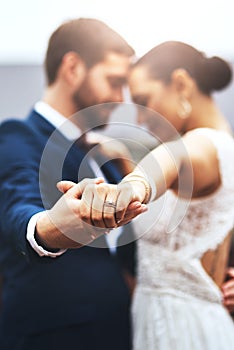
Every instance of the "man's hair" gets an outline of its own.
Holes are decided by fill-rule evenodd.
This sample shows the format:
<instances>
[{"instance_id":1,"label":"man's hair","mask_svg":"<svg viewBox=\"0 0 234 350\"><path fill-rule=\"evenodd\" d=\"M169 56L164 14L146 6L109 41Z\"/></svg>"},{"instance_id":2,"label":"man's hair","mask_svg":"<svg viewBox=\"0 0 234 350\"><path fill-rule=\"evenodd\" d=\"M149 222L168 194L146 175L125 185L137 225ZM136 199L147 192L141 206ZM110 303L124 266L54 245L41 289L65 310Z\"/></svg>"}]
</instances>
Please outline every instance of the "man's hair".
<instances>
[{"instance_id":1,"label":"man's hair","mask_svg":"<svg viewBox=\"0 0 234 350\"><path fill-rule=\"evenodd\" d=\"M129 46L127 42L116 32L104 23L96 19L88 18L79 18L64 23L55 30L50 37L45 59L45 68L48 84L52 84L55 80L64 55L68 52L76 52L84 61L88 68L101 61L105 56L107 52L113 52L123 54L130 57L134 54L133 48Z\"/></svg>"}]
</instances>

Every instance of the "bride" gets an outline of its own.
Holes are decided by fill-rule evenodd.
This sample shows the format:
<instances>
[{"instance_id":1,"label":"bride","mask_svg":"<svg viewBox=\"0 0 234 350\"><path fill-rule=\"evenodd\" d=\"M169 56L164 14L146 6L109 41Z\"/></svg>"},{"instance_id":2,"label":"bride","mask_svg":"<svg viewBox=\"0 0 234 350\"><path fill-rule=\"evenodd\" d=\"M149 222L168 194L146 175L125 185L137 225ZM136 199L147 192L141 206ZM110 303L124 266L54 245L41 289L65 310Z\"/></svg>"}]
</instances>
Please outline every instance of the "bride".
<instances>
[{"instance_id":1,"label":"bride","mask_svg":"<svg viewBox=\"0 0 234 350\"><path fill-rule=\"evenodd\" d=\"M222 59L215 57L209 58L189 45L177 42L167 42L156 47L139 60L132 70L129 82L134 102L145 106L160 113L181 134L185 149L181 156L175 152L179 152L178 141L166 147L159 147L151 154L156 158L161 170L150 174L155 181L158 193L157 198L168 189L160 200L151 205L148 212L134 222L137 235L141 235L147 225L152 227L138 240L138 279L133 301L132 312L134 328L134 349L200 349L231 349L234 339L234 328L232 320L222 304L222 295L219 288L224 278L225 259L221 259L218 277L214 282L201 265L201 259L205 259L207 251L221 247L222 257L227 256L228 234L233 227L234 211L234 184L233 173L234 145L230 129L211 96L211 92L225 88L231 78L230 68ZM168 139L165 126L162 134L157 117L141 116L140 122L147 123L151 131L162 139ZM193 187L191 195L192 199L188 202L188 186L183 191L183 182L187 185L189 168L186 175L187 160L182 155L187 152L193 171ZM150 168L149 156L140 163L142 167L149 174ZM152 218L163 203L164 207L154 225ZM160 182L160 178L164 178L164 186ZM177 217L182 212L182 219Z\"/></svg>"},{"instance_id":2,"label":"bride","mask_svg":"<svg viewBox=\"0 0 234 350\"><path fill-rule=\"evenodd\" d=\"M133 350L230 350L234 343L234 324L227 310L224 306L220 286L223 281L228 245L228 235L233 226L234 210L234 143L228 123L217 107L211 95L213 91L224 89L231 80L231 70L227 62L217 57L208 58L202 53L187 44L179 42L166 42L155 47L138 61L132 68L129 78L129 84L133 100L136 104L141 105L138 121L145 124L161 144L141 160L136 169L122 180L118 186L103 184L87 186L84 190L81 201L81 211L86 222L94 224L102 219L102 227L114 228L133 214L133 209L127 208L130 203L139 201L143 207L148 205L148 211L133 220L138 246L137 284L134 293L132 308L133 332ZM202 260L207 252L214 251L220 247L222 258L219 266L219 279L212 278L213 274L209 275L202 264ZM207 270L212 270L210 265Z\"/></svg>"}]
</instances>

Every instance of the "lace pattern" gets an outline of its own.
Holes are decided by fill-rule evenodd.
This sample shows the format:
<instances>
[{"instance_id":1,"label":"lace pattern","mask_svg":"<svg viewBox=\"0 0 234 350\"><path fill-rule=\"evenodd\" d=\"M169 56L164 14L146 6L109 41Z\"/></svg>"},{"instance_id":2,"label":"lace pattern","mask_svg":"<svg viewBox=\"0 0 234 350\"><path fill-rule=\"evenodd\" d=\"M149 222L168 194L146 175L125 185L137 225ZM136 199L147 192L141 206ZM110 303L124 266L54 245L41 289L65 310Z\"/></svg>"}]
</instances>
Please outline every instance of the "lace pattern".
<instances>
[{"instance_id":1,"label":"lace pattern","mask_svg":"<svg viewBox=\"0 0 234 350\"><path fill-rule=\"evenodd\" d=\"M216 248L224 239L233 227L234 217L234 142L231 136L224 132L205 128L195 130L200 134L208 137L216 146L222 182L218 190L214 193L204 198L194 199L190 202L177 197L172 191L168 191L157 201L150 204L148 212L135 219L134 224L135 231L139 239L138 279L140 284L152 286L164 289L173 289L212 301L222 302L219 290L202 268L199 259L207 250Z\"/></svg>"}]
</instances>

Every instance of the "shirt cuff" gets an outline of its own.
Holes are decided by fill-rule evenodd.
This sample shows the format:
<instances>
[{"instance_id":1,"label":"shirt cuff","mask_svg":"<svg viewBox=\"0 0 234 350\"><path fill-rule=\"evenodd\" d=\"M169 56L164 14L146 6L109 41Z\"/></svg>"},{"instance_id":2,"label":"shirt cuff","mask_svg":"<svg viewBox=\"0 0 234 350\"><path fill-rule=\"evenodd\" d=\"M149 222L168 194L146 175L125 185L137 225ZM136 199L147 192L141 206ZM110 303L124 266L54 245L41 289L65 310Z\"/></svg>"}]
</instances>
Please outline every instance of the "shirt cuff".
<instances>
[{"instance_id":1,"label":"shirt cuff","mask_svg":"<svg viewBox=\"0 0 234 350\"><path fill-rule=\"evenodd\" d=\"M62 255L68 249L61 249L55 253L56 252L51 252L46 250L36 242L35 237L35 230L37 221L39 218L42 212L38 212L31 217L28 223L26 237L31 246L37 253L40 257L45 256L55 258L58 256Z\"/></svg>"}]
</instances>

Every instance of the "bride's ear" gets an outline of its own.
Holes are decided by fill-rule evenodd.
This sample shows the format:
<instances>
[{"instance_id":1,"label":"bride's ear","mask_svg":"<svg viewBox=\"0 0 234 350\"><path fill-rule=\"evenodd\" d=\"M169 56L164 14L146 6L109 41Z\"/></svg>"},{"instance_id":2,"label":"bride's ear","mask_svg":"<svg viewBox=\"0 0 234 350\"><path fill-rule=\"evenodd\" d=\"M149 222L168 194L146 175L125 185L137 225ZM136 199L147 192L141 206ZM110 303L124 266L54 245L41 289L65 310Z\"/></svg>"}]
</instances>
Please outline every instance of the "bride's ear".
<instances>
[{"instance_id":1,"label":"bride's ear","mask_svg":"<svg viewBox=\"0 0 234 350\"><path fill-rule=\"evenodd\" d=\"M186 98L189 98L193 89L195 81L185 69L178 68L173 71L171 78L172 83L178 93L182 95Z\"/></svg>"}]
</instances>

